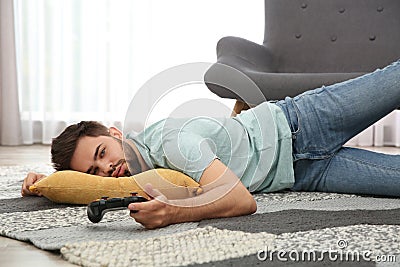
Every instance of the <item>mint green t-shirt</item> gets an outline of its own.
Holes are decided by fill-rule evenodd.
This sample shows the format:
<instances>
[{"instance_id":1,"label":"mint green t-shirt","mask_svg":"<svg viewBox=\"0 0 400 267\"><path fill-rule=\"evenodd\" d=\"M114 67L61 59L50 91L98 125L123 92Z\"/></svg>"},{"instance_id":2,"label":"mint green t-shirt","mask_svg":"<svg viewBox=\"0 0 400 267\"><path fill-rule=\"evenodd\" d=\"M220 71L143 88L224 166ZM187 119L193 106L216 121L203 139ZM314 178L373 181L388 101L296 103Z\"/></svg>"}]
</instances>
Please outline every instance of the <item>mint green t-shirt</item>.
<instances>
[{"instance_id":1,"label":"mint green t-shirt","mask_svg":"<svg viewBox=\"0 0 400 267\"><path fill-rule=\"evenodd\" d=\"M245 111L233 118L221 118L199 117L183 119L179 118L168 118L153 124L137 135L128 134L127 138L132 139L148 166L152 168L167 168L180 171L188 175L198 182L206 168L217 158L233 171L250 192L271 192L292 187L294 180L291 133L288 123L281 109L273 103L265 102L252 109Z\"/></svg>"}]
</instances>

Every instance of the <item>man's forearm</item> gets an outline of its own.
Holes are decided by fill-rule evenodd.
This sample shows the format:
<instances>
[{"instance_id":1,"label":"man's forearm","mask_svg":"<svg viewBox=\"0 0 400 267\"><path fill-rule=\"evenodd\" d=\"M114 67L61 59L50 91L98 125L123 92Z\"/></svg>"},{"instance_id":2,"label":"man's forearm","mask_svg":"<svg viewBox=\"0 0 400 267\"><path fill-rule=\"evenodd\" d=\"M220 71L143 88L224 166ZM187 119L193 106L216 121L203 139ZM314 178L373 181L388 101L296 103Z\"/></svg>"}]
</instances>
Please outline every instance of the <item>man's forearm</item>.
<instances>
[{"instance_id":1,"label":"man's forearm","mask_svg":"<svg viewBox=\"0 0 400 267\"><path fill-rule=\"evenodd\" d=\"M180 200L171 200L167 203L173 207L173 218L171 223L175 223L193 221L198 221L204 219L239 216L251 214L255 212L257 208L256 203L252 196L242 184L238 181L235 185L228 184L216 187L196 197Z\"/></svg>"},{"instance_id":2,"label":"man's forearm","mask_svg":"<svg viewBox=\"0 0 400 267\"><path fill-rule=\"evenodd\" d=\"M152 229L176 223L198 221L205 219L237 216L250 214L255 212L257 208L256 203L252 196L234 173L218 160L216 160L204 171L199 183L203 189L203 193L195 197L184 199L169 200L150 185L144 185L145 191L155 199L147 202L137 203L133 203L129 205L129 209L136 211L136 213L131 213L131 217L146 227Z\"/></svg>"},{"instance_id":3,"label":"man's forearm","mask_svg":"<svg viewBox=\"0 0 400 267\"><path fill-rule=\"evenodd\" d=\"M255 201L249 192L234 173L221 162L216 159L212 163L203 173L200 182L204 193L192 198L183 200L173 200L168 202L176 207L176 222L193 221L198 221L202 219L229 217L251 214L255 212L257 208Z\"/></svg>"}]
</instances>

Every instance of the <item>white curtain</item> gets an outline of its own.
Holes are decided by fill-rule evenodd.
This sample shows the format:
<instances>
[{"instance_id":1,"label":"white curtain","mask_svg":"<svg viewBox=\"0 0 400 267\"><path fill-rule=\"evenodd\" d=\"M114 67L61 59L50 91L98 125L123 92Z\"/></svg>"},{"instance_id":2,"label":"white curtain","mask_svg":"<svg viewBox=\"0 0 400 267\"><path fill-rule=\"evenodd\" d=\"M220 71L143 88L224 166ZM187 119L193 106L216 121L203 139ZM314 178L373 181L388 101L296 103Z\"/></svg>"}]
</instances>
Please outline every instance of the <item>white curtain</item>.
<instances>
[{"instance_id":1,"label":"white curtain","mask_svg":"<svg viewBox=\"0 0 400 267\"><path fill-rule=\"evenodd\" d=\"M52 138L60 132L68 124L82 120L95 120L102 121L108 124L114 124L122 121L128 100L131 96L132 80L131 67L133 60L133 36L132 1L79 0L63 1L41 0L16 0L16 7L17 24L19 30L17 35L21 112L24 143L50 143Z\"/></svg>"},{"instance_id":2,"label":"white curtain","mask_svg":"<svg viewBox=\"0 0 400 267\"><path fill-rule=\"evenodd\" d=\"M13 0L0 0L0 37L0 144L18 144L22 142L26 144L37 143L48 143L68 124L82 120L96 120L121 128L130 100L141 85L154 75L170 67L191 62L216 62L215 45L221 37L230 35L242 37L258 43L262 42L264 27L264 0L74 0L14 0L16 45L14 41ZM354 145L391 145L400 146L400 116L397 112L355 138L348 143ZM153 122L164 117L167 109L191 98L204 97L211 93L204 87L184 88L168 98L151 116ZM18 96L15 61L15 44L17 49L17 59L19 102Z\"/></svg>"},{"instance_id":3,"label":"white curtain","mask_svg":"<svg viewBox=\"0 0 400 267\"><path fill-rule=\"evenodd\" d=\"M18 145L22 143L21 127L19 110L18 99L17 74L16 65L16 54L15 45L13 0L1 0L0 3L0 145Z\"/></svg>"},{"instance_id":4,"label":"white curtain","mask_svg":"<svg viewBox=\"0 0 400 267\"><path fill-rule=\"evenodd\" d=\"M120 127L131 99L138 88L153 75L173 66L195 61L215 62L216 58L215 49L217 41L223 36L232 35L239 36L261 43L263 38L264 20L263 0L196 0L192 1L182 0L31 0L15 0L16 10L18 64L21 117L24 143L47 143L67 125L80 120L98 120L108 125L115 124ZM208 91L205 87L200 90Z\"/></svg>"}]
</instances>

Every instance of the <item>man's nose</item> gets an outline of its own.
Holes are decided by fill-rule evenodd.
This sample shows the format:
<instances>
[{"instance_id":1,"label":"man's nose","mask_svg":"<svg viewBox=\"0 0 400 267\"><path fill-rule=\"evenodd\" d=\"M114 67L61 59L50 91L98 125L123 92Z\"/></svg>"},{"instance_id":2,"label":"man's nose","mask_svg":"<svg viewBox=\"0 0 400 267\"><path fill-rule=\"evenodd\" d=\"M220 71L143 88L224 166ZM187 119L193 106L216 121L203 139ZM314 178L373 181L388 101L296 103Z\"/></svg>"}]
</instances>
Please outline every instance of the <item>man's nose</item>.
<instances>
[{"instance_id":1,"label":"man's nose","mask_svg":"<svg viewBox=\"0 0 400 267\"><path fill-rule=\"evenodd\" d=\"M99 171L100 169L99 175L102 176L111 176L113 170L113 166L112 162L107 161L103 160L104 161L99 162Z\"/></svg>"}]
</instances>

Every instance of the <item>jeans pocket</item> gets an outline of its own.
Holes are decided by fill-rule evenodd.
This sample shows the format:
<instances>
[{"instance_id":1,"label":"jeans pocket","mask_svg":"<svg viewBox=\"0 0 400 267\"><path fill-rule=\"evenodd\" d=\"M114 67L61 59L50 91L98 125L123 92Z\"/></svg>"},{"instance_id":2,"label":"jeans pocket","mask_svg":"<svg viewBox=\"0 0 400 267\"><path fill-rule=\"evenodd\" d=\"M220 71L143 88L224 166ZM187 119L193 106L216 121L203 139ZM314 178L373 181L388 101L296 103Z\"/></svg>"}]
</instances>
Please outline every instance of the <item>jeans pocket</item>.
<instances>
[{"instance_id":1,"label":"jeans pocket","mask_svg":"<svg viewBox=\"0 0 400 267\"><path fill-rule=\"evenodd\" d=\"M289 122L290 128L292 132L292 138L296 140L297 136L301 131L301 123L300 112L296 104L294 99L290 98L288 102L288 110Z\"/></svg>"}]
</instances>

